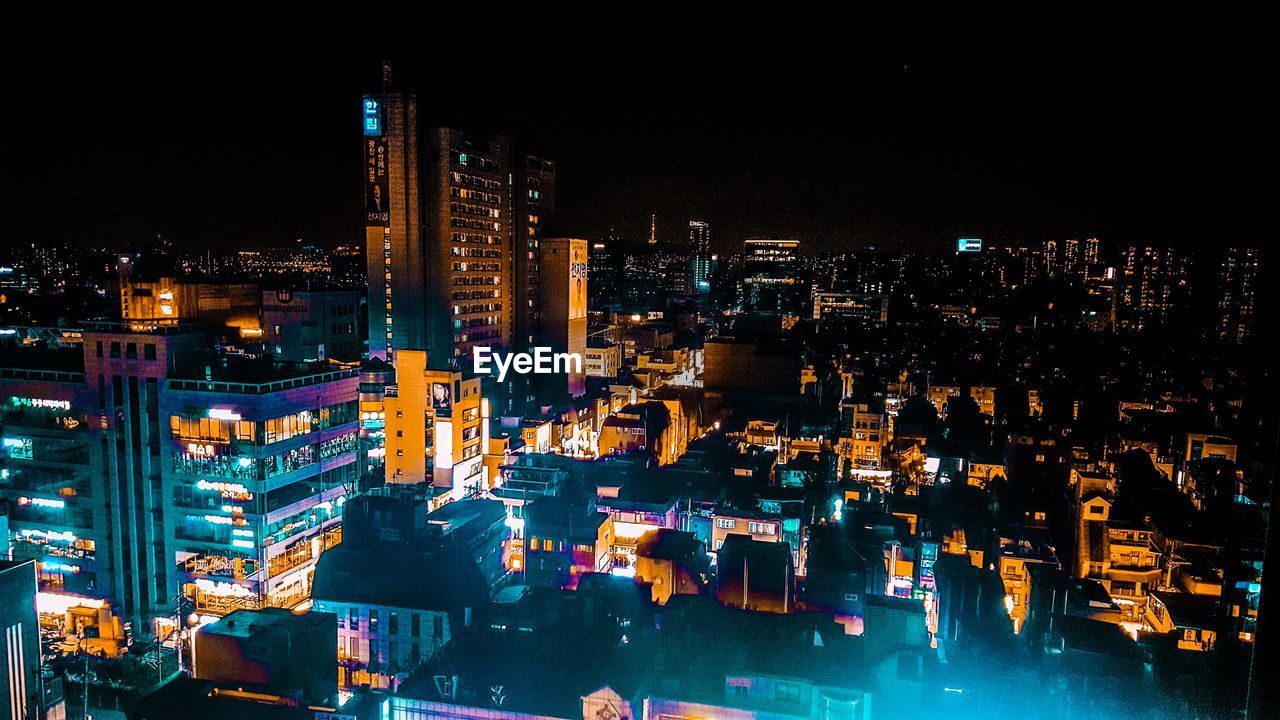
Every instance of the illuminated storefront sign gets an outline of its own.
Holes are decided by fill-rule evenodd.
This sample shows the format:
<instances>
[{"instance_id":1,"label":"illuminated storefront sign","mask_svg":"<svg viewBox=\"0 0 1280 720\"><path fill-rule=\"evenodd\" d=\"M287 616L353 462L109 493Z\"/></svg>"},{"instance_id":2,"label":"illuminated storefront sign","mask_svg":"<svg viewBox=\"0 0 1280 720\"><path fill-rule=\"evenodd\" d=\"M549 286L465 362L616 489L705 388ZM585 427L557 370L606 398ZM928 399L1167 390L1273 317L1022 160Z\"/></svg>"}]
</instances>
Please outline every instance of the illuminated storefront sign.
<instances>
[{"instance_id":1,"label":"illuminated storefront sign","mask_svg":"<svg viewBox=\"0 0 1280 720\"><path fill-rule=\"evenodd\" d=\"M251 500L254 496L245 485L238 483L217 481L201 480L196 483L197 489L205 491L218 492L223 498L237 500Z\"/></svg>"},{"instance_id":2,"label":"illuminated storefront sign","mask_svg":"<svg viewBox=\"0 0 1280 720\"><path fill-rule=\"evenodd\" d=\"M202 457L208 457L216 454L218 449L215 445L207 443L187 443L186 450L192 455Z\"/></svg>"},{"instance_id":3,"label":"illuminated storefront sign","mask_svg":"<svg viewBox=\"0 0 1280 720\"><path fill-rule=\"evenodd\" d=\"M81 571L80 567L60 562L41 561L40 565L43 572L77 574Z\"/></svg>"},{"instance_id":4,"label":"illuminated storefront sign","mask_svg":"<svg viewBox=\"0 0 1280 720\"><path fill-rule=\"evenodd\" d=\"M16 500L20 506L28 506L52 509L64 509L67 503L63 500L34 497L20 497Z\"/></svg>"},{"instance_id":5,"label":"illuminated storefront sign","mask_svg":"<svg viewBox=\"0 0 1280 720\"><path fill-rule=\"evenodd\" d=\"M21 407L27 407L43 409L66 410L71 410L71 401L40 398L22 397L12 397L11 402L14 406Z\"/></svg>"},{"instance_id":6,"label":"illuminated storefront sign","mask_svg":"<svg viewBox=\"0 0 1280 720\"><path fill-rule=\"evenodd\" d=\"M207 412L207 417L211 419L230 421L238 421L242 419L241 415L233 410L222 408L210 408Z\"/></svg>"},{"instance_id":7,"label":"illuminated storefront sign","mask_svg":"<svg viewBox=\"0 0 1280 720\"><path fill-rule=\"evenodd\" d=\"M207 514L202 516L190 516L212 524L221 525L238 525L242 526L247 524L247 520L242 516L233 517L220 515Z\"/></svg>"},{"instance_id":8,"label":"illuminated storefront sign","mask_svg":"<svg viewBox=\"0 0 1280 720\"><path fill-rule=\"evenodd\" d=\"M956 253L977 253L982 251L983 241L979 238L961 238L957 240L956 249Z\"/></svg>"},{"instance_id":9,"label":"illuminated storefront sign","mask_svg":"<svg viewBox=\"0 0 1280 720\"><path fill-rule=\"evenodd\" d=\"M255 595L252 591L242 586L231 583L223 582L217 582L202 578L195 581L196 587L203 593L212 595L244 597L249 597Z\"/></svg>"},{"instance_id":10,"label":"illuminated storefront sign","mask_svg":"<svg viewBox=\"0 0 1280 720\"><path fill-rule=\"evenodd\" d=\"M52 541L73 543L78 539L75 534L70 532L46 531L31 529L24 529L19 532L25 539L36 538L43 540L47 542Z\"/></svg>"}]
</instances>

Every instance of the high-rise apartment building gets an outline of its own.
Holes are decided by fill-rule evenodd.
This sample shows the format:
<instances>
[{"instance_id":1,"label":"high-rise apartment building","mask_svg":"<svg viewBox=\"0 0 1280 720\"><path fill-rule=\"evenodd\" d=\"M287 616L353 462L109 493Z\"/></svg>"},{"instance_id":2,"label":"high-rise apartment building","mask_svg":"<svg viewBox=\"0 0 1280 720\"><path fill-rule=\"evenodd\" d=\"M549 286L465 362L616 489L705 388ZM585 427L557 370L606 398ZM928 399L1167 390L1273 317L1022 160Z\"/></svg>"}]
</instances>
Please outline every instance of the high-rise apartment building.
<instances>
[{"instance_id":1,"label":"high-rise apartment building","mask_svg":"<svg viewBox=\"0 0 1280 720\"><path fill-rule=\"evenodd\" d=\"M691 269L691 292L695 294L706 294L711 290L712 256L710 248L710 224L700 220L690 220L689 225L689 238Z\"/></svg>"},{"instance_id":2,"label":"high-rise apartment building","mask_svg":"<svg viewBox=\"0 0 1280 720\"><path fill-rule=\"evenodd\" d=\"M369 281L370 354L387 359L400 349L427 350L431 367L467 369L473 348L482 346L497 350L522 349L529 343L538 318L538 243L554 206L555 163L519 152L510 136L475 134L455 129L422 127L415 95L385 88L382 93L364 98L366 240Z\"/></svg>"},{"instance_id":3,"label":"high-rise apartment building","mask_svg":"<svg viewBox=\"0 0 1280 720\"><path fill-rule=\"evenodd\" d=\"M1127 324L1132 330L1141 331L1171 324L1178 313L1184 309L1188 292L1189 270L1186 258L1172 247L1130 246L1124 255L1121 303L1127 312Z\"/></svg>"},{"instance_id":4,"label":"high-rise apartment building","mask_svg":"<svg viewBox=\"0 0 1280 720\"><path fill-rule=\"evenodd\" d=\"M1218 291L1216 298L1216 333L1220 341L1243 345L1253 333L1262 258L1261 250L1254 248L1228 248L1221 261L1217 278Z\"/></svg>"}]
</instances>

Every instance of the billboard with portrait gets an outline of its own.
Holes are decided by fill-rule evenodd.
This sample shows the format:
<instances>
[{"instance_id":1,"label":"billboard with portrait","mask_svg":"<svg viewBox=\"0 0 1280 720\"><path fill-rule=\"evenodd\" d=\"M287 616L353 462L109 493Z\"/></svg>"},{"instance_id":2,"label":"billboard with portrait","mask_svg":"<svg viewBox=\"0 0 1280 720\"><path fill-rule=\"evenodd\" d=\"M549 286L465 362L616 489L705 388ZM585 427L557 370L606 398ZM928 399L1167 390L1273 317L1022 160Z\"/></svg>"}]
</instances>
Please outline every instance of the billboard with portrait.
<instances>
[{"instance_id":1,"label":"billboard with portrait","mask_svg":"<svg viewBox=\"0 0 1280 720\"><path fill-rule=\"evenodd\" d=\"M443 409L451 407L452 399L451 384L447 383L436 382L431 384L431 407L438 409Z\"/></svg>"}]
</instances>

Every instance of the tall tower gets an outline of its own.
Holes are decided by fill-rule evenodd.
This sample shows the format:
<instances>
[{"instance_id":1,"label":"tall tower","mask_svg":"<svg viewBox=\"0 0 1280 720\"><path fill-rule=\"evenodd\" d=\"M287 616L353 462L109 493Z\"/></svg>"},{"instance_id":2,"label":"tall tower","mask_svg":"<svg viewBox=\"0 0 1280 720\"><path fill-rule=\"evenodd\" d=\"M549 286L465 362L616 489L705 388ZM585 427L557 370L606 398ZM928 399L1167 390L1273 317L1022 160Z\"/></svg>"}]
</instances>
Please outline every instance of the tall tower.
<instances>
[{"instance_id":1,"label":"tall tower","mask_svg":"<svg viewBox=\"0 0 1280 720\"><path fill-rule=\"evenodd\" d=\"M553 352L575 354L579 357L578 364L563 377L556 377L557 391L567 391L571 397L580 397L586 393L585 367L587 321L588 245L585 239L551 238L544 240L541 250L542 286L543 294L542 337Z\"/></svg>"},{"instance_id":2,"label":"tall tower","mask_svg":"<svg viewBox=\"0 0 1280 720\"><path fill-rule=\"evenodd\" d=\"M649 240L648 242L651 247L657 244L656 231L656 214L651 214L651 224Z\"/></svg>"},{"instance_id":3,"label":"tall tower","mask_svg":"<svg viewBox=\"0 0 1280 720\"><path fill-rule=\"evenodd\" d=\"M705 294L709 292L712 269L711 265L710 238L710 224L700 220L689 220L689 239L691 255L691 292L695 294Z\"/></svg>"},{"instance_id":4,"label":"tall tower","mask_svg":"<svg viewBox=\"0 0 1280 720\"><path fill-rule=\"evenodd\" d=\"M420 129L415 96L385 88L381 93L363 98L363 113L366 160L366 256L369 279L370 354L390 360L399 349L427 350L429 366L439 369L469 369L472 348L483 346L498 352L524 348L532 337L539 310L537 279L537 244L554 203L555 163L519 152L510 136L476 134L449 128Z\"/></svg>"}]
</instances>

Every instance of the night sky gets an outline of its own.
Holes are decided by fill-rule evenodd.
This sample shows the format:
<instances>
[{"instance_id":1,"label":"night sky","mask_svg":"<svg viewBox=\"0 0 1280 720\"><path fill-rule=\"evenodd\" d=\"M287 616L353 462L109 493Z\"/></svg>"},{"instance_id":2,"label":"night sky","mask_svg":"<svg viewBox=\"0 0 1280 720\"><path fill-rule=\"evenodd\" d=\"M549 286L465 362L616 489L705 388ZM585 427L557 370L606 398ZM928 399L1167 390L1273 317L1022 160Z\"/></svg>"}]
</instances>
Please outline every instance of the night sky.
<instances>
[{"instance_id":1,"label":"night sky","mask_svg":"<svg viewBox=\"0 0 1280 720\"><path fill-rule=\"evenodd\" d=\"M749 234L786 234L822 250L874 244L893 249L942 250L959 234L1016 242L1099 234L1119 242L1258 243L1243 217L1261 202L1261 186L1238 170L1256 150L1252 136L1260 124L1255 88L1226 61L1068 58L1047 64L1022 58L861 60L786 52L707 52L658 58L601 43L579 50L489 51L462 62L469 52L461 43L345 52L287 52L248 45L215 55L173 47L161 59L136 48L6 62L13 83L0 137L0 233L19 242L72 239L118 244L162 234L184 247L224 249L286 244L297 238L327 246L361 240L359 95L376 87L382 57L397 62L399 80L419 91L421 122L514 132L534 150L559 162L557 233L595 238L615 228L625 237L644 238L654 211L662 238L682 238L689 217L709 219L717 248L727 250ZM445 79L442 69L467 66L469 79Z\"/></svg>"}]
</instances>

